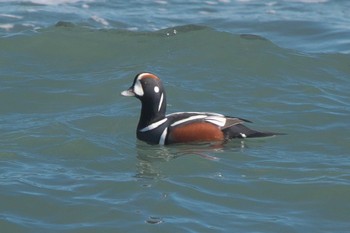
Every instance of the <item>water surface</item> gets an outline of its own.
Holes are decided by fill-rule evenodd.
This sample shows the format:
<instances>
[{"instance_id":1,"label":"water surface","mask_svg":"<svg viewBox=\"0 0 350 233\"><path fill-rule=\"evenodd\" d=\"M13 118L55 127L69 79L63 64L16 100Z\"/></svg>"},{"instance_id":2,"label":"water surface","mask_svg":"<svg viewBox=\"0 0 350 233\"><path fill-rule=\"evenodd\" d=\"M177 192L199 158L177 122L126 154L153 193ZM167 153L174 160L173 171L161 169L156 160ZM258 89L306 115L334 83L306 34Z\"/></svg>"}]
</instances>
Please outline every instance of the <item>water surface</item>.
<instances>
[{"instance_id":1,"label":"water surface","mask_svg":"<svg viewBox=\"0 0 350 233\"><path fill-rule=\"evenodd\" d=\"M204 2L160 1L117 3L113 1L0 1L0 200L0 227L2 232L238 232L347 232L349 228L350 167L349 150L350 76L349 59L349 19L345 11L349 6L348 1L208 1ZM120 92L130 86L135 75L142 71L155 72L164 82L168 97L168 112L183 111L211 111L253 120L252 128L288 133L284 136L254 140L234 140L222 146L201 145L151 146L136 140L135 130L139 115L140 104L136 99L120 97Z\"/></svg>"}]
</instances>

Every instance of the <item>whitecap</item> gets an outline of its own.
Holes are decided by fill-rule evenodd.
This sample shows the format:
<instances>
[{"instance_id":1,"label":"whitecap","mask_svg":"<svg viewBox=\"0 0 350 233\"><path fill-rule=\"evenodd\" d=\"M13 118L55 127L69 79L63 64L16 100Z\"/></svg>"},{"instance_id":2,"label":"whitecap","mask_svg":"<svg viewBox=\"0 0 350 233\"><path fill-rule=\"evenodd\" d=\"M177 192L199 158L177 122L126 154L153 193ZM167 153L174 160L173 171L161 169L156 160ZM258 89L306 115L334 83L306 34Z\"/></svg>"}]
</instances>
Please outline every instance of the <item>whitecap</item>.
<instances>
[{"instance_id":1,"label":"whitecap","mask_svg":"<svg viewBox=\"0 0 350 233\"><path fill-rule=\"evenodd\" d=\"M35 4L48 5L58 5L63 4L74 3L81 2L81 0L30 0L32 1L28 1Z\"/></svg>"},{"instance_id":2,"label":"whitecap","mask_svg":"<svg viewBox=\"0 0 350 233\"><path fill-rule=\"evenodd\" d=\"M108 21L103 18L100 17L96 15L94 15L90 17L92 18L92 19L97 22L105 26L108 26L109 25Z\"/></svg>"},{"instance_id":3,"label":"whitecap","mask_svg":"<svg viewBox=\"0 0 350 233\"><path fill-rule=\"evenodd\" d=\"M290 0L288 1L293 2L308 3L324 3L329 1L327 0Z\"/></svg>"},{"instance_id":4,"label":"whitecap","mask_svg":"<svg viewBox=\"0 0 350 233\"><path fill-rule=\"evenodd\" d=\"M14 25L12 24L0 24L0 29L3 29L8 31L9 30L13 29L14 27Z\"/></svg>"},{"instance_id":5,"label":"whitecap","mask_svg":"<svg viewBox=\"0 0 350 233\"><path fill-rule=\"evenodd\" d=\"M3 17L15 19L21 19L24 17L20 16L19 16L11 14L0 14L0 17Z\"/></svg>"}]
</instances>

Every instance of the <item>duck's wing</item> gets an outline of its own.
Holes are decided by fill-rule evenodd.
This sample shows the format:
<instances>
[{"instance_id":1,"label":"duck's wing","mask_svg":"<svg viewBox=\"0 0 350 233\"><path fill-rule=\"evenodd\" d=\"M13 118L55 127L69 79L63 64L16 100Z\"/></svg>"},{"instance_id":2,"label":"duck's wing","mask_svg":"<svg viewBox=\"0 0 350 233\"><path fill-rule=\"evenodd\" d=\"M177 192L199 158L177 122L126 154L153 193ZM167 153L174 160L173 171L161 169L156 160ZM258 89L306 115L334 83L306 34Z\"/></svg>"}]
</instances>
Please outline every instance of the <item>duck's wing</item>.
<instances>
[{"instance_id":1,"label":"duck's wing","mask_svg":"<svg viewBox=\"0 0 350 233\"><path fill-rule=\"evenodd\" d=\"M171 126L175 126L183 124L187 124L197 122L207 122L215 125L221 129L222 130L223 130L230 127L234 125L241 124L245 122L252 122L250 121L242 118L232 117L226 116L221 114L208 112L175 112L177 113L173 113L166 116L171 122Z\"/></svg>"}]
</instances>

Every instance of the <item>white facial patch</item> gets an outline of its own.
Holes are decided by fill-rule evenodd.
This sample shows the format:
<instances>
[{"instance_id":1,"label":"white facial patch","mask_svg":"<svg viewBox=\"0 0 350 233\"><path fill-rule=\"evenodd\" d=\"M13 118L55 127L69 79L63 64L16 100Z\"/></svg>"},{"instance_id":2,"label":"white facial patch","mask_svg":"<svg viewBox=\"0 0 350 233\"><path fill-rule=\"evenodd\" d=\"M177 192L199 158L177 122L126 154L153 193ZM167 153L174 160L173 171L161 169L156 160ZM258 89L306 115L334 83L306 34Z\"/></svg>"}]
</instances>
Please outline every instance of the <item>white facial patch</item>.
<instances>
[{"instance_id":1,"label":"white facial patch","mask_svg":"<svg viewBox=\"0 0 350 233\"><path fill-rule=\"evenodd\" d=\"M142 96L144 95L144 91L141 83L139 79L136 80L133 90L134 88L134 93L138 95L138 96Z\"/></svg>"},{"instance_id":2,"label":"white facial patch","mask_svg":"<svg viewBox=\"0 0 350 233\"><path fill-rule=\"evenodd\" d=\"M157 93L159 93L160 90L158 86L155 86L154 88L154 92Z\"/></svg>"}]
</instances>

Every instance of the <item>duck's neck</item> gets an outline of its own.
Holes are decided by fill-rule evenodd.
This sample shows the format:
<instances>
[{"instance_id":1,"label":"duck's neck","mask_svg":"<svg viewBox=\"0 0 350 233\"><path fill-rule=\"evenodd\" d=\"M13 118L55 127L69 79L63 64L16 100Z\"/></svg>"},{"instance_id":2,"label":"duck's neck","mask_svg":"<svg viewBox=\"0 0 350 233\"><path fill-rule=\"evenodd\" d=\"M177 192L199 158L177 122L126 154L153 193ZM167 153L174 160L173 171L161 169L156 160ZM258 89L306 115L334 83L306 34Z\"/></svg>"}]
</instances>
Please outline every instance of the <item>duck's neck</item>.
<instances>
[{"instance_id":1,"label":"duck's neck","mask_svg":"<svg viewBox=\"0 0 350 233\"><path fill-rule=\"evenodd\" d=\"M153 123L163 119L165 118L166 110L166 98L165 93L163 93L163 97L159 98L159 100L151 99L145 99L141 101L142 104L140 117L138 125L138 129L141 129L146 127Z\"/></svg>"}]
</instances>

